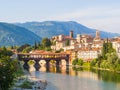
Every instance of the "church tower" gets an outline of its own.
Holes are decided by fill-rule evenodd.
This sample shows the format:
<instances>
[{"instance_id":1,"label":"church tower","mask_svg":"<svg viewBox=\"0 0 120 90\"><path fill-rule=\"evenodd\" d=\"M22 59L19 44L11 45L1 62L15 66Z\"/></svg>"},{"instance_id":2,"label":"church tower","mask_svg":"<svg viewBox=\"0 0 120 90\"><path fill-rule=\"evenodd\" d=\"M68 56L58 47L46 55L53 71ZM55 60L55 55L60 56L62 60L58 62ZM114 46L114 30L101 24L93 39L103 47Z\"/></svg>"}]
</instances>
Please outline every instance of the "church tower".
<instances>
[{"instance_id":1,"label":"church tower","mask_svg":"<svg viewBox=\"0 0 120 90\"><path fill-rule=\"evenodd\" d=\"M96 30L96 37L94 38L99 39L100 39L100 31Z\"/></svg>"},{"instance_id":2,"label":"church tower","mask_svg":"<svg viewBox=\"0 0 120 90\"><path fill-rule=\"evenodd\" d=\"M69 34L70 38L71 38L75 37L73 35L73 31L70 31L70 36Z\"/></svg>"}]
</instances>

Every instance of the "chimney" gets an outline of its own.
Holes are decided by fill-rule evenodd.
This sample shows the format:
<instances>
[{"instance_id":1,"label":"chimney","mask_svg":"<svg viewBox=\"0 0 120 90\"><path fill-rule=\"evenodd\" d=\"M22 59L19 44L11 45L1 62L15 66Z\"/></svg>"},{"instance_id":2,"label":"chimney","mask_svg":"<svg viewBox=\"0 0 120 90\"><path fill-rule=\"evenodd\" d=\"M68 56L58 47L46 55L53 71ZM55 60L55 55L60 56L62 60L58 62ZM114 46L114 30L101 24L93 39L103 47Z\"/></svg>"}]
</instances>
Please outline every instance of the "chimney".
<instances>
[{"instance_id":1,"label":"chimney","mask_svg":"<svg viewBox=\"0 0 120 90\"><path fill-rule=\"evenodd\" d=\"M73 31L70 31L70 38L73 38Z\"/></svg>"}]
</instances>

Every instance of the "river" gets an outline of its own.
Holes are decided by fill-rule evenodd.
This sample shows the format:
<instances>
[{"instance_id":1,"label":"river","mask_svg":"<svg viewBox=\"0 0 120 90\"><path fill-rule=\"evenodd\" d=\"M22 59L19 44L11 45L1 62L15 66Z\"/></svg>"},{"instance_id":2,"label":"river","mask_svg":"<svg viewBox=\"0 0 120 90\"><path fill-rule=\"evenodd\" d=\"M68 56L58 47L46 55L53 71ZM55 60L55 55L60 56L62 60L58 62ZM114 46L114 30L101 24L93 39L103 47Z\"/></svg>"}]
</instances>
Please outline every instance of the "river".
<instances>
[{"instance_id":1,"label":"river","mask_svg":"<svg viewBox=\"0 0 120 90\"><path fill-rule=\"evenodd\" d=\"M36 71L34 67L31 65L28 71L29 71L29 72L28 76L29 75L33 77L35 77L42 80L47 80L48 84L46 90L120 90L120 74L112 72L106 71L95 70L91 70L87 68L77 68L69 66L70 67L62 66L57 70L55 67L56 66L50 66L49 70L47 69L45 69L47 68L43 66L38 70L40 71Z\"/></svg>"}]
</instances>

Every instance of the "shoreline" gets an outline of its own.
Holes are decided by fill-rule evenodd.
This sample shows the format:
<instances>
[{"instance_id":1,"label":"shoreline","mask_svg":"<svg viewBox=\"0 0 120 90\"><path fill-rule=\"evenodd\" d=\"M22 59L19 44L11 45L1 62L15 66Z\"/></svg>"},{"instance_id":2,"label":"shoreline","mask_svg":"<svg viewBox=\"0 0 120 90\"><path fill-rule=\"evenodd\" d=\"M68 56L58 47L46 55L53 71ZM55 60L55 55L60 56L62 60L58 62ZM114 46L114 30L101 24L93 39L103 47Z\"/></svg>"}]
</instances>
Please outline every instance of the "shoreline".
<instances>
[{"instance_id":1,"label":"shoreline","mask_svg":"<svg viewBox=\"0 0 120 90\"><path fill-rule=\"evenodd\" d=\"M117 71L108 69L95 67L85 66L80 66L76 65L78 66L74 65L68 65L74 67L78 68L82 67L80 68L90 68L98 70L111 71L111 72L120 73L120 71Z\"/></svg>"},{"instance_id":2,"label":"shoreline","mask_svg":"<svg viewBox=\"0 0 120 90\"><path fill-rule=\"evenodd\" d=\"M45 90L47 86L47 83L49 83L45 80L38 79L35 77L21 77L19 78L18 78L16 83L15 84L12 88L12 90ZM32 88L25 88L21 87L24 85L22 84L30 84L28 85Z\"/></svg>"}]
</instances>

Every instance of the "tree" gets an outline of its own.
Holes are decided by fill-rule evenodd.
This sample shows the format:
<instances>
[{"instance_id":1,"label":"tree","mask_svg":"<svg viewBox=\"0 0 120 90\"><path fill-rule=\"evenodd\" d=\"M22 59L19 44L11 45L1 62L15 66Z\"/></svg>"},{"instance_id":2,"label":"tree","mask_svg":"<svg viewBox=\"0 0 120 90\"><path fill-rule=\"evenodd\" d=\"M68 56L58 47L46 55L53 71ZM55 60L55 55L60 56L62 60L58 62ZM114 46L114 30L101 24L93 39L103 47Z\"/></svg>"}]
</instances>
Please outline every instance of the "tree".
<instances>
[{"instance_id":1,"label":"tree","mask_svg":"<svg viewBox=\"0 0 120 90\"><path fill-rule=\"evenodd\" d=\"M97 59L93 59L90 63L91 68L92 67L96 65L97 61Z\"/></svg>"},{"instance_id":2,"label":"tree","mask_svg":"<svg viewBox=\"0 0 120 90\"><path fill-rule=\"evenodd\" d=\"M32 49L32 47L30 46L28 47L25 48L25 50L24 48L22 52L25 53L29 53Z\"/></svg>"},{"instance_id":3,"label":"tree","mask_svg":"<svg viewBox=\"0 0 120 90\"><path fill-rule=\"evenodd\" d=\"M18 52L22 52L25 48L31 46L29 44L25 44L21 46L17 49Z\"/></svg>"},{"instance_id":4,"label":"tree","mask_svg":"<svg viewBox=\"0 0 120 90\"><path fill-rule=\"evenodd\" d=\"M77 65L82 66L83 64L83 60L82 59L78 59Z\"/></svg>"},{"instance_id":5,"label":"tree","mask_svg":"<svg viewBox=\"0 0 120 90\"><path fill-rule=\"evenodd\" d=\"M18 65L17 61L12 60L8 57L4 56L5 57L1 57L0 60L0 82L2 82L0 85L1 89L0 90L8 90L13 83L13 81L15 77L15 73L18 67L16 66Z\"/></svg>"},{"instance_id":6,"label":"tree","mask_svg":"<svg viewBox=\"0 0 120 90\"><path fill-rule=\"evenodd\" d=\"M15 73L19 71L18 62L17 60L12 60L10 59L10 55L8 50L3 48L0 52L0 82L3 82L1 83L0 84L0 90L9 90L9 89L13 83L13 81L17 74Z\"/></svg>"},{"instance_id":7,"label":"tree","mask_svg":"<svg viewBox=\"0 0 120 90\"><path fill-rule=\"evenodd\" d=\"M120 61L119 60L118 57L116 53L109 53L108 55L107 53L107 58L108 56L107 60L109 63L109 69L114 70L115 70L116 66L120 63L116 63ZM118 61L117 62L117 60L118 60Z\"/></svg>"},{"instance_id":8,"label":"tree","mask_svg":"<svg viewBox=\"0 0 120 90\"><path fill-rule=\"evenodd\" d=\"M13 45L12 47L11 45L11 49L14 49Z\"/></svg>"},{"instance_id":9,"label":"tree","mask_svg":"<svg viewBox=\"0 0 120 90\"><path fill-rule=\"evenodd\" d=\"M37 42L35 41L34 45L34 49L37 49Z\"/></svg>"},{"instance_id":10,"label":"tree","mask_svg":"<svg viewBox=\"0 0 120 90\"><path fill-rule=\"evenodd\" d=\"M46 38L43 38L42 41L42 45L45 49L45 47L50 47L51 43L50 39Z\"/></svg>"},{"instance_id":11,"label":"tree","mask_svg":"<svg viewBox=\"0 0 120 90\"><path fill-rule=\"evenodd\" d=\"M115 51L112 46L112 43L108 43L108 40L105 44L105 42L103 43L102 54L103 59L107 59L106 54L109 53L115 52Z\"/></svg>"},{"instance_id":12,"label":"tree","mask_svg":"<svg viewBox=\"0 0 120 90\"><path fill-rule=\"evenodd\" d=\"M52 45L56 45L56 41L52 41L52 43L51 41Z\"/></svg>"},{"instance_id":13,"label":"tree","mask_svg":"<svg viewBox=\"0 0 120 90\"><path fill-rule=\"evenodd\" d=\"M82 66L84 62L82 61L84 60L80 59L77 58L72 61L72 65L77 65Z\"/></svg>"},{"instance_id":14,"label":"tree","mask_svg":"<svg viewBox=\"0 0 120 90\"><path fill-rule=\"evenodd\" d=\"M4 47L0 52L0 57L3 56L12 56L13 54L13 52L9 50L8 50Z\"/></svg>"},{"instance_id":15,"label":"tree","mask_svg":"<svg viewBox=\"0 0 120 90\"><path fill-rule=\"evenodd\" d=\"M69 46L70 44L70 40L68 38L66 41L66 46Z\"/></svg>"},{"instance_id":16,"label":"tree","mask_svg":"<svg viewBox=\"0 0 120 90\"><path fill-rule=\"evenodd\" d=\"M72 61L72 65L76 65L78 60L77 58Z\"/></svg>"},{"instance_id":17,"label":"tree","mask_svg":"<svg viewBox=\"0 0 120 90\"><path fill-rule=\"evenodd\" d=\"M102 56L105 60L106 59L107 47L105 41L103 44L102 52Z\"/></svg>"},{"instance_id":18,"label":"tree","mask_svg":"<svg viewBox=\"0 0 120 90\"><path fill-rule=\"evenodd\" d=\"M56 50L55 53L59 53L65 50L61 48L60 50Z\"/></svg>"}]
</instances>

